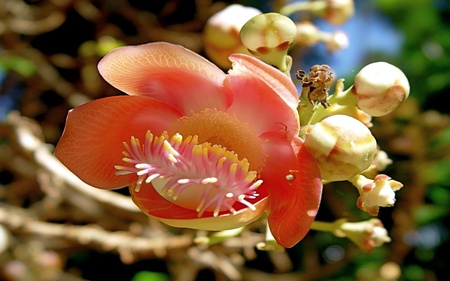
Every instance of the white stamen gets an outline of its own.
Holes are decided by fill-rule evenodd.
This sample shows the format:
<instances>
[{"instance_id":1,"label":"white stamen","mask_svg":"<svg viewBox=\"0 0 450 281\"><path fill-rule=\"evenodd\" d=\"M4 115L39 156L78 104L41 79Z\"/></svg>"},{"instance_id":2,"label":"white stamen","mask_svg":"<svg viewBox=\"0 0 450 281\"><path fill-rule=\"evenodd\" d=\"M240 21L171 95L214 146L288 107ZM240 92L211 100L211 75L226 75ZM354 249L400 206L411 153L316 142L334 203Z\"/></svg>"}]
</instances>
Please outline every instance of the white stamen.
<instances>
[{"instance_id":1,"label":"white stamen","mask_svg":"<svg viewBox=\"0 0 450 281\"><path fill-rule=\"evenodd\" d=\"M185 184L189 182L191 180L187 179L179 179L177 182L180 184Z\"/></svg>"},{"instance_id":2,"label":"white stamen","mask_svg":"<svg viewBox=\"0 0 450 281\"><path fill-rule=\"evenodd\" d=\"M135 192L139 192L142 185L152 183L155 188L154 180L158 179L159 187L155 189L168 200L182 207L195 209L200 217L209 212L215 217L224 212L237 213L234 204L238 202L253 210L257 209L249 200L257 199L259 195L255 190L264 182L260 179L255 181L257 173L249 170L249 164L246 159L238 160L237 155L223 147L207 143L199 144L197 136L189 136L184 140L180 134L176 134L169 139L168 135L164 132L161 136L156 137L148 131L142 146L138 138L131 137L130 144L124 143L125 150L122 155L126 156L122 160L131 166L115 165L116 175L125 175L134 173L138 176L135 187Z\"/></svg>"}]
</instances>

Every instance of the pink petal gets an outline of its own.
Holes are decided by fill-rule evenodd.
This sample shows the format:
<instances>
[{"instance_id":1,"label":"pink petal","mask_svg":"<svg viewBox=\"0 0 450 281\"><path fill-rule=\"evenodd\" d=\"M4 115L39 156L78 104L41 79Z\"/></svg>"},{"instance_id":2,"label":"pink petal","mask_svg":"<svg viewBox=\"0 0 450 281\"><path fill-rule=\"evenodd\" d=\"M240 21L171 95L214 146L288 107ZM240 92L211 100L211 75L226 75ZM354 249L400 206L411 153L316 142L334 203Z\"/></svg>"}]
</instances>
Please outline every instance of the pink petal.
<instances>
[{"instance_id":1,"label":"pink petal","mask_svg":"<svg viewBox=\"0 0 450 281\"><path fill-rule=\"evenodd\" d=\"M292 135L297 135L299 130L298 113L290 108L280 96L266 83L261 83L261 80L251 75L230 75L226 80L225 84L234 95L233 102L226 112L235 114L239 120L248 123L257 135L270 131L279 131L288 132Z\"/></svg>"},{"instance_id":2,"label":"pink petal","mask_svg":"<svg viewBox=\"0 0 450 281\"><path fill-rule=\"evenodd\" d=\"M156 134L160 134L169 128L170 123L178 118L181 114L165 103L150 98L134 96L116 96L93 101L80 106L70 111L67 118L65 130L55 150L56 157L70 170L85 182L99 188L112 189L128 185L131 180L130 176L116 176L114 166L124 164L122 160L124 147L123 142L130 142L130 137L133 136L143 141L147 129Z\"/></svg>"},{"instance_id":3,"label":"pink petal","mask_svg":"<svg viewBox=\"0 0 450 281\"><path fill-rule=\"evenodd\" d=\"M216 231L237 228L248 224L260 218L266 208L267 202L267 197L261 198L258 202L254 203L256 209L244 208L240 210L235 214L222 214L217 217L213 217L211 212L205 212L201 218L196 211L187 209L176 205L162 197L150 184L145 184L141 186L139 193L134 191L134 185L130 185L130 192L135 203L145 214L161 221L171 226L177 227L198 229Z\"/></svg>"},{"instance_id":4,"label":"pink petal","mask_svg":"<svg viewBox=\"0 0 450 281\"><path fill-rule=\"evenodd\" d=\"M277 69L253 57L243 54L232 54L229 58L233 64L232 69L229 73L233 75L245 77L249 76L257 79L260 83L264 83L270 89L280 97L293 111L297 111L298 104L299 100L296 88L291 79Z\"/></svg>"},{"instance_id":5,"label":"pink petal","mask_svg":"<svg viewBox=\"0 0 450 281\"><path fill-rule=\"evenodd\" d=\"M284 247L288 248L293 246L303 239L303 238L309 230L318 210L321 198L322 190L322 183L320 177L320 171L313 157L303 148L301 138L294 139L296 144L293 150L291 143L278 136L271 136L270 141L265 143L265 150L268 156L266 167L261 174L269 193L269 211L268 220L270 229L277 242Z\"/></svg>"},{"instance_id":6,"label":"pink petal","mask_svg":"<svg viewBox=\"0 0 450 281\"><path fill-rule=\"evenodd\" d=\"M135 46L120 47L110 52L99 62L98 69L105 80L118 89L130 95L148 96L168 103L182 111L184 115L207 108L225 109L230 102L224 92L222 85L225 75L219 68L194 52L177 45L159 42Z\"/></svg>"}]
</instances>

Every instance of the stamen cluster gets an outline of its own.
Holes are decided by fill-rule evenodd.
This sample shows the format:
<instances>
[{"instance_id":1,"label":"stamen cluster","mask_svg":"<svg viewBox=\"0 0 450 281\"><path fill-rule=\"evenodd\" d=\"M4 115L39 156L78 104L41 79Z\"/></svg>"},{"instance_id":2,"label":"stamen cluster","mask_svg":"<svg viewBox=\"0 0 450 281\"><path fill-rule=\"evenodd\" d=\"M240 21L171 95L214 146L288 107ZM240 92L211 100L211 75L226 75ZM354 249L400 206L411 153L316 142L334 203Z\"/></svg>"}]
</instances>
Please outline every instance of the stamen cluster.
<instances>
[{"instance_id":1,"label":"stamen cluster","mask_svg":"<svg viewBox=\"0 0 450 281\"><path fill-rule=\"evenodd\" d=\"M144 144L140 143L139 139L131 137L130 144L124 142L125 149L123 161L131 166L116 165L117 175L136 174L138 178L136 184L136 193L145 184L152 184L159 193L175 204L182 205L186 203L176 201L184 190L189 189L189 193L201 194L196 200L195 204L199 217L208 211L212 211L214 216L218 216L221 211L237 212L233 203L238 202L250 208L255 209L252 203L248 201L257 197L256 189L262 184L262 180L256 180L258 174L254 171L249 171L249 163L247 159L239 160L236 154L219 145L215 145L208 143L198 143L198 136L189 136L184 139L180 134L175 134L170 139L166 131L158 137L147 131ZM162 183L162 188L156 188Z\"/></svg>"}]
</instances>

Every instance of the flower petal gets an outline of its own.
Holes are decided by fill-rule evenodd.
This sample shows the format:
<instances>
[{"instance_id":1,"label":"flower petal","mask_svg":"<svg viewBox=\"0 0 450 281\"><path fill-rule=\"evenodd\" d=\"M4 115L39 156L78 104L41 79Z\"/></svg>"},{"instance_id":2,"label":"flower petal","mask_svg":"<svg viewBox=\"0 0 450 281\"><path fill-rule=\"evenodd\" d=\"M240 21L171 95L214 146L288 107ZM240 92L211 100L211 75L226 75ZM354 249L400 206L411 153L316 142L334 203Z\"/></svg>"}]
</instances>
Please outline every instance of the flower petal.
<instances>
[{"instance_id":1,"label":"flower petal","mask_svg":"<svg viewBox=\"0 0 450 281\"><path fill-rule=\"evenodd\" d=\"M304 148L301 139L296 137L295 140L296 146L292 147L290 142L288 142L281 137L271 136L270 141L265 143L265 150L268 155L266 168L261 175L269 193L269 203L268 207L269 211L268 220L270 229L277 242L284 247L288 248L293 246L303 238L309 230L318 210L322 192L322 183L320 177L320 171L315 161Z\"/></svg>"},{"instance_id":2,"label":"flower petal","mask_svg":"<svg viewBox=\"0 0 450 281\"><path fill-rule=\"evenodd\" d=\"M277 69L267 64L256 58L243 54L233 54L228 58L233 62L232 70L229 71L230 75L245 76L249 76L258 79L260 83L263 83L275 93L279 95L282 100L294 111L298 111L297 110L299 100L297 91L295 86L289 77Z\"/></svg>"},{"instance_id":3,"label":"flower petal","mask_svg":"<svg viewBox=\"0 0 450 281\"><path fill-rule=\"evenodd\" d=\"M157 100L145 97L116 96L92 101L71 110L68 115L64 132L55 150L56 157L70 170L85 182L99 188L112 189L128 185L131 180L129 176L119 176L115 175L116 170L113 166L122 164L124 146L122 142L130 142L131 135L143 141L147 129L155 134L159 134L169 127L170 123L182 115L170 106Z\"/></svg>"},{"instance_id":4,"label":"flower petal","mask_svg":"<svg viewBox=\"0 0 450 281\"><path fill-rule=\"evenodd\" d=\"M181 110L184 115L207 108L215 108L222 110L230 103L223 90L222 83L225 78L225 73L216 66L197 54L180 46L168 43L159 42L135 46L127 46L118 48L110 52L99 62L98 69L105 80L118 89L130 95L136 95L152 97L165 102Z\"/></svg>"},{"instance_id":5,"label":"flower petal","mask_svg":"<svg viewBox=\"0 0 450 281\"><path fill-rule=\"evenodd\" d=\"M133 200L138 207L147 215L163 222L168 225L175 227L208 230L213 231L217 231L236 228L246 225L261 217L266 207L267 197L264 198L253 204L257 210L252 210L249 208L244 208L236 212L236 214L222 214L217 217L213 217L211 212L205 212L202 217L198 217L198 212L181 207L176 205L162 197L150 184L143 184L138 192L135 192L134 185L130 185L130 191Z\"/></svg>"},{"instance_id":6,"label":"flower petal","mask_svg":"<svg viewBox=\"0 0 450 281\"><path fill-rule=\"evenodd\" d=\"M271 86L252 74L240 72L237 74L228 76L225 82L225 86L233 93L233 102L226 112L235 114L238 119L251 125L257 135L270 131L288 131L293 135L297 135L299 130L298 110L292 110L289 106ZM274 79L272 76L270 79Z\"/></svg>"}]
</instances>

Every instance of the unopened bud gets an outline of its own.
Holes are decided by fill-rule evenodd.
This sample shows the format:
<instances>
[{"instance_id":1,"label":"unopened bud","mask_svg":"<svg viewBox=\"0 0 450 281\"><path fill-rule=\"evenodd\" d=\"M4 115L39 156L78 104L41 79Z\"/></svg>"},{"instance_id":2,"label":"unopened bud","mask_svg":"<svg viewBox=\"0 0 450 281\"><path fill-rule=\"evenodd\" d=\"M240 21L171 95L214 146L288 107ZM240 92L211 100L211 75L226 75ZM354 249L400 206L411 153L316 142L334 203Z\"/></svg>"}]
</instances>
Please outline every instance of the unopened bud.
<instances>
[{"instance_id":1,"label":"unopened bud","mask_svg":"<svg viewBox=\"0 0 450 281\"><path fill-rule=\"evenodd\" d=\"M327 39L323 41L326 43L327 51L331 52L335 52L346 48L349 46L349 40L347 34L341 31L338 31L331 33Z\"/></svg>"},{"instance_id":2,"label":"unopened bud","mask_svg":"<svg viewBox=\"0 0 450 281\"><path fill-rule=\"evenodd\" d=\"M373 116L382 116L392 112L395 109L408 97L410 89L408 80L402 71L396 67L386 62L377 62L365 66L355 77L354 82L353 93L357 95L357 105L360 109Z\"/></svg>"},{"instance_id":3,"label":"unopened bud","mask_svg":"<svg viewBox=\"0 0 450 281\"><path fill-rule=\"evenodd\" d=\"M249 54L246 47L242 44L239 33L243 25L251 18L262 13L257 9L252 7L248 7L237 4L233 4L210 17L206 23L203 35L204 45L204 49L206 56L220 67L227 69L231 67L231 63L228 59L228 56L233 53L240 53Z\"/></svg>"},{"instance_id":4,"label":"unopened bud","mask_svg":"<svg viewBox=\"0 0 450 281\"><path fill-rule=\"evenodd\" d=\"M364 171L370 166L377 149L376 141L368 128L361 122L351 117L344 115L334 115L326 118L321 121L314 126L305 139L305 147L317 161L321 170L322 180L337 181L347 180Z\"/></svg>"},{"instance_id":5,"label":"unopened bud","mask_svg":"<svg viewBox=\"0 0 450 281\"><path fill-rule=\"evenodd\" d=\"M280 14L288 15L292 14L296 12L309 12L317 16L321 16L331 24L338 25L342 24L348 20L354 13L354 5L353 0L316 0L312 1L295 1L282 7L280 10Z\"/></svg>"},{"instance_id":6,"label":"unopened bud","mask_svg":"<svg viewBox=\"0 0 450 281\"><path fill-rule=\"evenodd\" d=\"M296 44L303 47L310 47L318 43L320 38L319 39L317 35L319 31L319 30L314 24L308 21L304 21L296 24L297 28L297 34L295 40Z\"/></svg>"},{"instance_id":7,"label":"unopened bud","mask_svg":"<svg viewBox=\"0 0 450 281\"><path fill-rule=\"evenodd\" d=\"M315 25L308 21L304 21L296 24L297 28L297 34L295 38L295 42L300 46L305 47L310 47L322 41L326 46L328 52L335 52L347 48L349 45L349 40L347 34L341 31L329 32L323 31L318 29Z\"/></svg>"},{"instance_id":8,"label":"unopened bud","mask_svg":"<svg viewBox=\"0 0 450 281\"><path fill-rule=\"evenodd\" d=\"M390 159L388 155L385 151L381 150L378 149L377 153L375 155L372 163L369 168L365 171L364 172L364 176L373 177L375 177L378 173L378 172L382 171L389 165L393 163L392 159Z\"/></svg>"},{"instance_id":9,"label":"unopened bud","mask_svg":"<svg viewBox=\"0 0 450 281\"><path fill-rule=\"evenodd\" d=\"M326 20L332 24L336 25L340 25L346 22L354 13L354 5L353 0L327 0L327 7L325 11L324 18Z\"/></svg>"},{"instance_id":10,"label":"unopened bud","mask_svg":"<svg viewBox=\"0 0 450 281\"><path fill-rule=\"evenodd\" d=\"M352 241L360 247L364 251L369 253L372 252L375 247L379 247L386 243L390 242L391 240L386 229L384 227L382 223L379 219L374 218L369 220L360 222L341 222L340 227L335 230L334 234L339 237L346 237Z\"/></svg>"},{"instance_id":11,"label":"unopened bud","mask_svg":"<svg viewBox=\"0 0 450 281\"><path fill-rule=\"evenodd\" d=\"M251 54L265 62L278 68L280 71L285 72L289 70L291 61L287 59L287 53L290 46L294 40L297 32L297 27L293 21L287 17L277 13L266 13L251 18L242 28L240 34L242 42L247 48Z\"/></svg>"},{"instance_id":12,"label":"unopened bud","mask_svg":"<svg viewBox=\"0 0 450 281\"><path fill-rule=\"evenodd\" d=\"M389 207L393 206L396 200L395 197L395 191L396 191L403 187L403 184L397 181L393 180L388 176L383 174L379 174L372 180L367 178L362 175L357 176L351 180L354 186L359 190L360 196L357 201L357 205L360 209L369 214L375 216L379 213L379 207Z\"/></svg>"}]
</instances>

